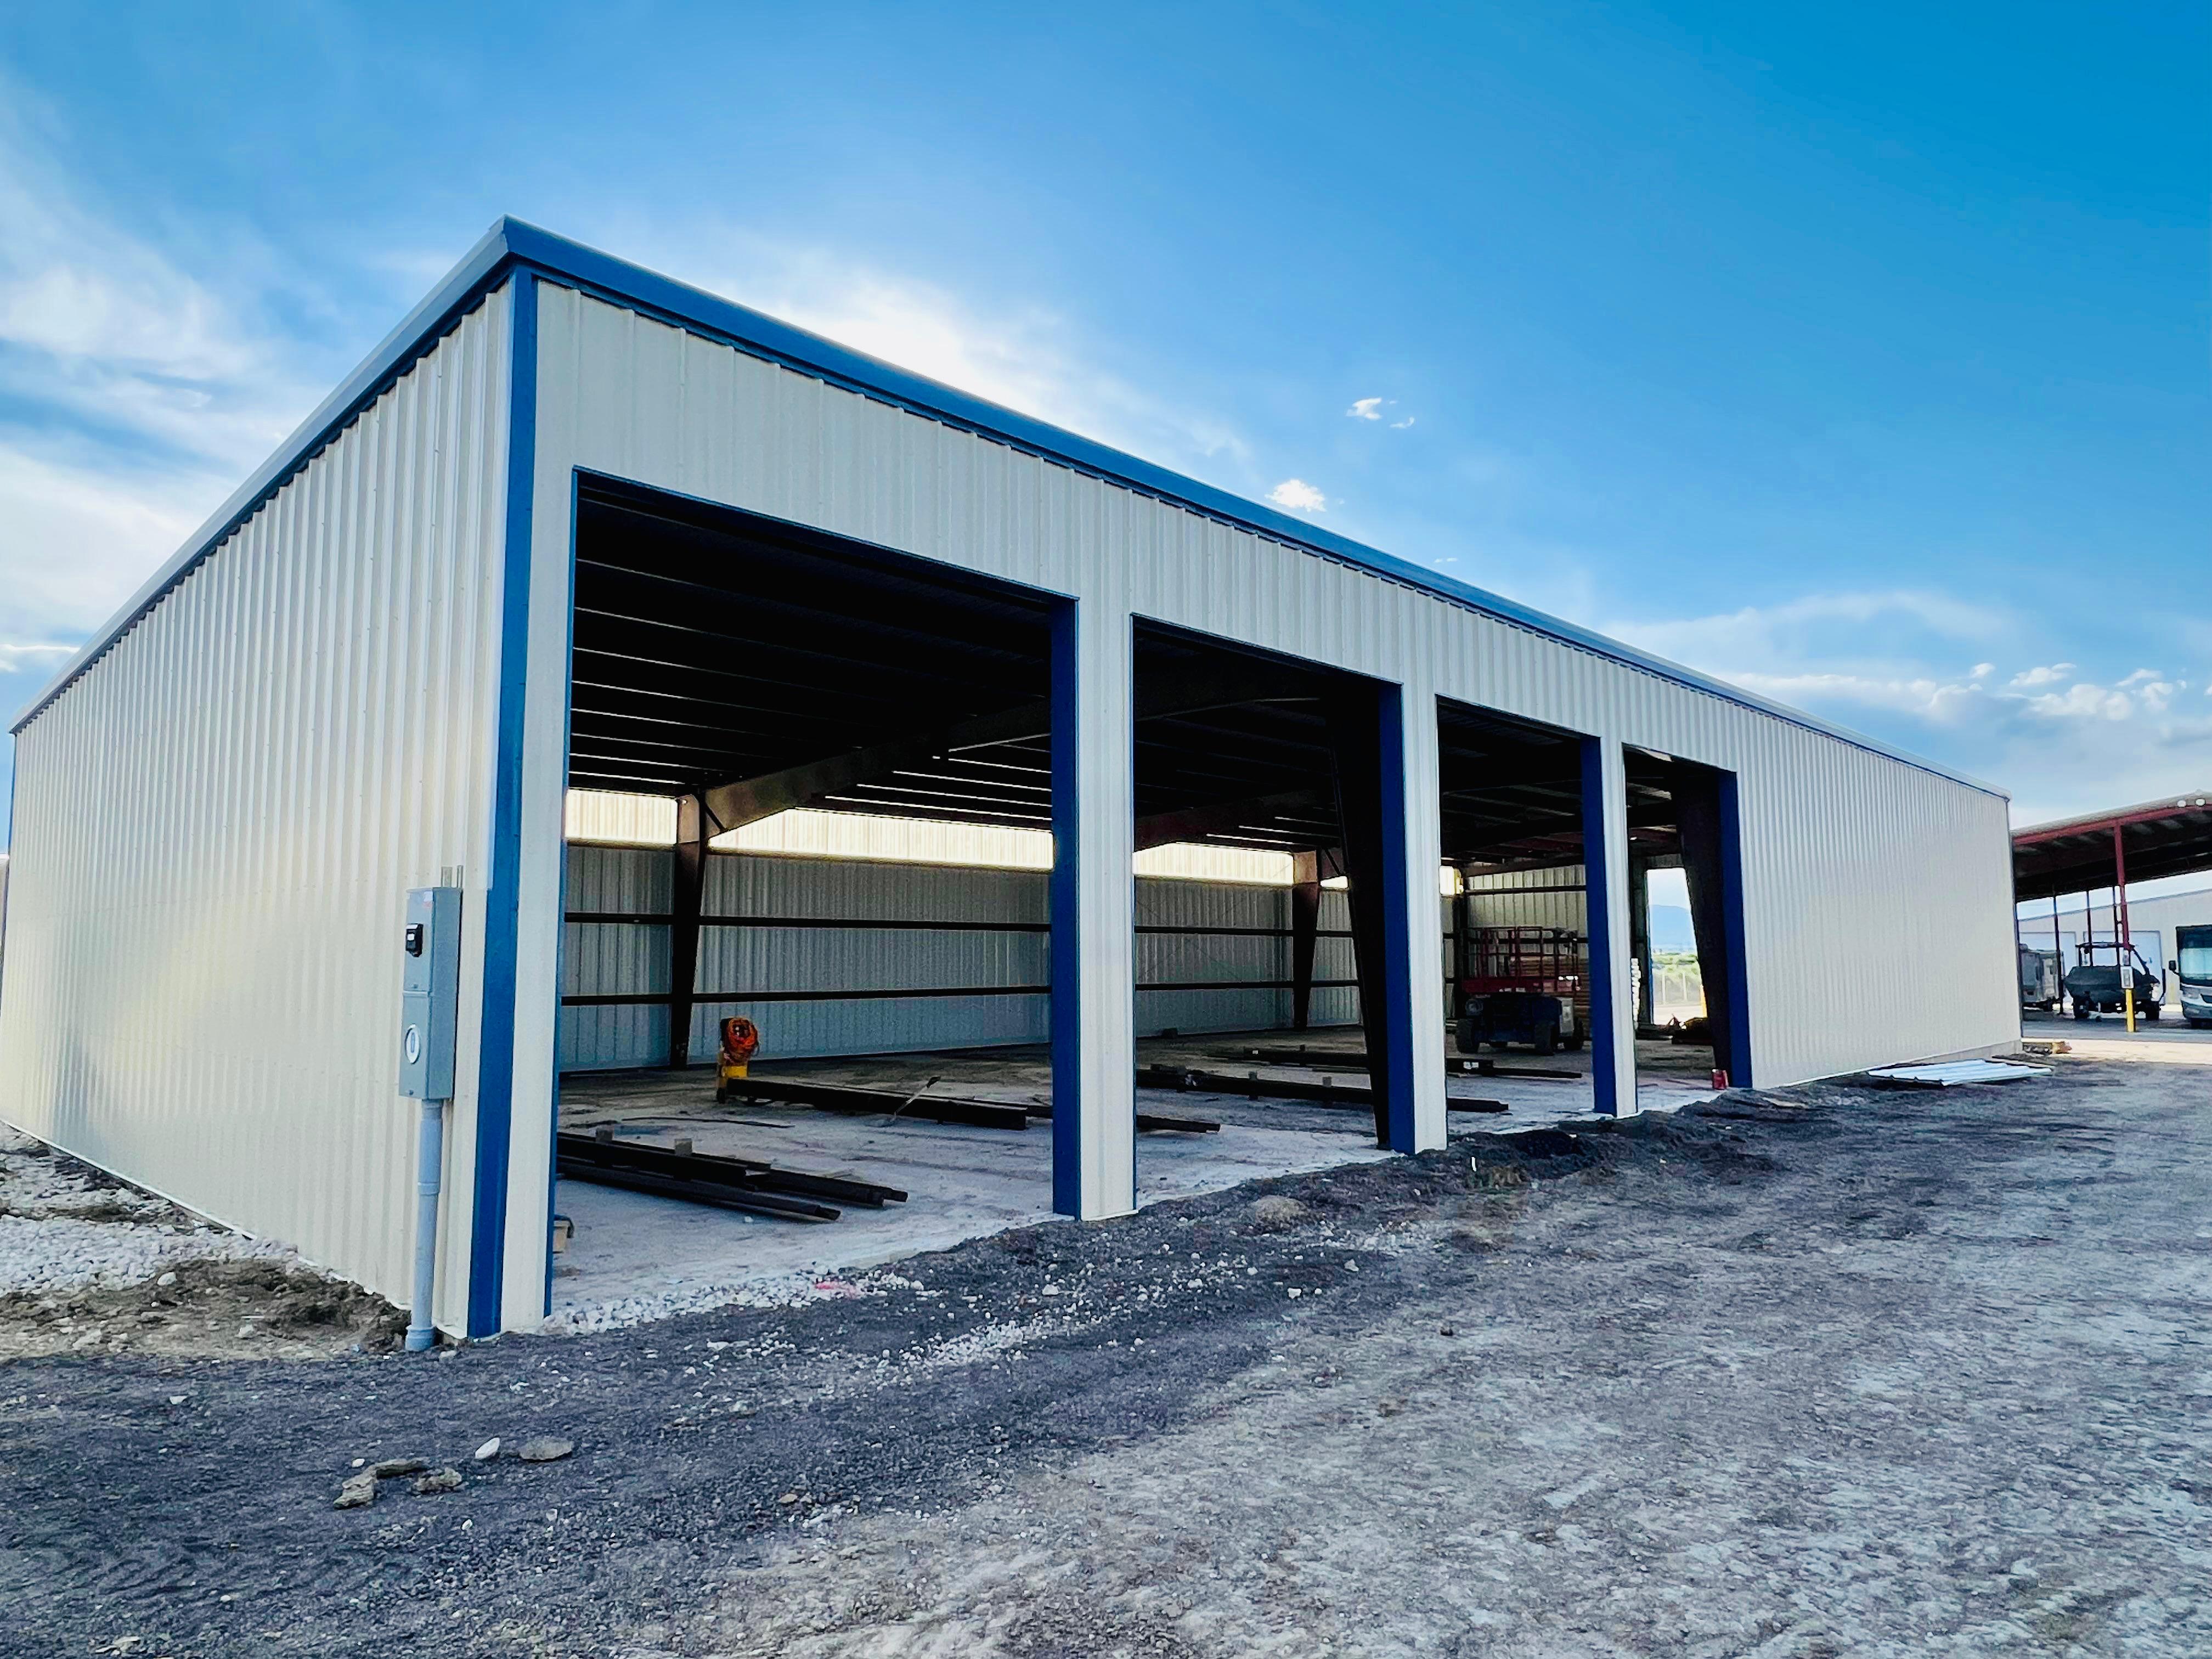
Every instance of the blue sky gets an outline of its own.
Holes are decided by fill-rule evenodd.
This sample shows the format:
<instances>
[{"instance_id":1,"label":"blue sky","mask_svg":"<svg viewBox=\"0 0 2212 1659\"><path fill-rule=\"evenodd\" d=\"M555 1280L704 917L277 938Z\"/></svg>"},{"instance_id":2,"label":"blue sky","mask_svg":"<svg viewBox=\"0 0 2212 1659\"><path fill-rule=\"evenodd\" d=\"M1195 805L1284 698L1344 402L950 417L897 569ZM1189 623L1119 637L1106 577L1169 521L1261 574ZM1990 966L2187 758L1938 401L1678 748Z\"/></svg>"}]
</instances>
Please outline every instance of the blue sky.
<instances>
[{"instance_id":1,"label":"blue sky","mask_svg":"<svg viewBox=\"0 0 2212 1659\"><path fill-rule=\"evenodd\" d=\"M685 7L607 4L503 8L163 5L12 9L0 37L0 705L14 711L501 211L533 220L1465 578L1778 696L2008 787L2021 821L2212 783L2212 393L2208 393L2206 14L2203 8L1616 6L1152 8Z\"/></svg>"}]
</instances>

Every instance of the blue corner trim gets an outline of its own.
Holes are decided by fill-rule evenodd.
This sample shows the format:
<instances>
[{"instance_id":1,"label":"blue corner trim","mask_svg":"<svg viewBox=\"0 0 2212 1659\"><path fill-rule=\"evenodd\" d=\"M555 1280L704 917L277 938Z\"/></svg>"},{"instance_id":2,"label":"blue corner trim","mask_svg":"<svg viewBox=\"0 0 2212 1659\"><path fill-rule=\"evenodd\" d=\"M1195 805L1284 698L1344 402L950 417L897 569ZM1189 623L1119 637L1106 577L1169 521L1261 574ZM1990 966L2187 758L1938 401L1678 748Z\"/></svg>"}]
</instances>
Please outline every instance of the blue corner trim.
<instances>
[{"instance_id":1,"label":"blue corner trim","mask_svg":"<svg viewBox=\"0 0 2212 1659\"><path fill-rule=\"evenodd\" d=\"M1079 718L1082 678L1079 601L1063 599L1050 611L1050 773L1054 854L1049 880L1050 1046L1053 1083L1053 1208L1057 1214L1080 1215L1083 1185L1081 1115L1086 1106L1082 1090L1083 957L1079 902L1080 881Z\"/></svg>"},{"instance_id":2,"label":"blue corner trim","mask_svg":"<svg viewBox=\"0 0 2212 1659\"><path fill-rule=\"evenodd\" d=\"M1605 805L1604 769L1606 738L1587 736L1581 740L1581 784L1587 933L1590 948L1589 972L1591 1028L1589 1033L1595 1112L1603 1116L1620 1115L1617 1071L1613 1060L1620 1012L1615 1005L1616 977L1611 960L1610 892L1606 873L1607 851L1610 840L1626 830L1609 823Z\"/></svg>"},{"instance_id":3,"label":"blue corner trim","mask_svg":"<svg viewBox=\"0 0 2212 1659\"><path fill-rule=\"evenodd\" d=\"M523 840L522 793L525 725L527 697L538 362L538 283L532 273L518 272L512 301L510 409L490 875L486 904L467 1334L472 1338L492 1335L501 1328L514 1093L519 943L518 898Z\"/></svg>"},{"instance_id":4,"label":"blue corner trim","mask_svg":"<svg viewBox=\"0 0 2212 1659\"><path fill-rule=\"evenodd\" d=\"M1383 1026L1389 1054L1382 1075L1387 1079L1387 1132L1389 1148L1403 1153L1419 1150L1415 1109L1417 1054L1414 1040L1413 1000L1416 983L1416 939L1412 928L1406 757L1407 717L1404 687L1396 684L1378 686L1376 739L1379 749L1380 828L1382 856L1383 956L1382 979L1386 1002Z\"/></svg>"},{"instance_id":5,"label":"blue corner trim","mask_svg":"<svg viewBox=\"0 0 2212 1659\"><path fill-rule=\"evenodd\" d=\"M1754 1087L1752 1056L1750 998L1745 908L1746 885L1743 868L1738 776L1729 771L1720 775L1718 793L1723 906L1729 1004L1730 1052L1726 1060L1730 1084L1742 1088Z\"/></svg>"},{"instance_id":6,"label":"blue corner trim","mask_svg":"<svg viewBox=\"0 0 2212 1659\"><path fill-rule=\"evenodd\" d=\"M874 399L1015 447L1761 714L1997 797L2009 798L1990 784L1394 556L837 344L787 323L514 219L503 217L340 388L28 706L13 729L20 730L239 524L514 267L527 266L543 276Z\"/></svg>"}]
</instances>

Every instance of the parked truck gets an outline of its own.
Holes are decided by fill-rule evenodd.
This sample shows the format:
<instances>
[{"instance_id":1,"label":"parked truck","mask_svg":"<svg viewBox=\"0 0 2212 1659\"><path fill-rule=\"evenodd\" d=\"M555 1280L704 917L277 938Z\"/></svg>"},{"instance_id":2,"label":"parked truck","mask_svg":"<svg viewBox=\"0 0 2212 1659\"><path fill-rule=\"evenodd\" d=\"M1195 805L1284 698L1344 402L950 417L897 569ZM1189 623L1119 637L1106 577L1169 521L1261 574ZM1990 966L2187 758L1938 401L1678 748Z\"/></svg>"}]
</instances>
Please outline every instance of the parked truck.
<instances>
[{"instance_id":1,"label":"parked truck","mask_svg":"<svg viewBox=\"0 0 2212 1659\"><path fill-rule=\"evenodd\" d=\"M2063 998L2062 959L2057 951L2039 950L2022 944L2019 948L2019 989L2021 1009L2055 1012Z\"/></svg>"}]
</instances>

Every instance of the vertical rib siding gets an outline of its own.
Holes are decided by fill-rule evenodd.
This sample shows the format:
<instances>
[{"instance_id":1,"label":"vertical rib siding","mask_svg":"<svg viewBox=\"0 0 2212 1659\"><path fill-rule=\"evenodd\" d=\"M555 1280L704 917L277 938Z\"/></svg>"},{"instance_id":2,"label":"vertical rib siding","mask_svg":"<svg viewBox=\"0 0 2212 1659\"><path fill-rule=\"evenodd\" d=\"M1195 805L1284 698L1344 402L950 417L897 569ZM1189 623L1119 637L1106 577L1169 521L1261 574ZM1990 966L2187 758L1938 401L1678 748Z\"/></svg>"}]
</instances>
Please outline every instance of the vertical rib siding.
<instances>
[{"instance_id":1,"label":"vertical rib siding","mask_svg":"<svg viewBox=\"0 0 2212 1659\"><path fill-rule=\"evenodd\" d=\"M411 1249L415 1113L396 1096L398 941L405 890L457 870L467 891L459 1077L471 1079L498 635L495 624L508 380L505 296L495 293L312 459L20 736L9 972L0 990L0 1118L237 1227L292 1242L312 1259L404 1300ZM474 1099L455 1103L446 1237L464 1244ZM458 1290L465 1261L446 1262L443 1285Z\"/></svg>"},{"instance_id":2,"label":"vertical rib siding","mask_svg":"<svg viewBox=\"0 0 2212 1659\"><path fill-rule=\"evenodd\" d=\"M708 927L702 938L698 992L1045 985L1050 974L1045 934L1029 933ZM1042 872L720 854L709 857L703 908L706 915L783 916L874 921L1046 922L1047 878ZM1048 998L985 995L703 1003L694 1014L693 1053L711 1053L719 1019L742 1012L761 1025L767 1057L783 1058L1042 1042L1049 1036ZM1139 935L1139 983L1251 981L1254 988L1138 994L1139 1032L1265 1030L1288 1023L1290 994L1267 983L1289 977L1288 940L1251 934ZM563 995L658 995L666 991L667 928L641 922L568 923L565 932ZM574 913L661 915L668 910L670 854L656 849L573 845L568 851L568 910ZM1281 929L1289 926L1286 889L1139 878L1135 887L1139 925ZM665 1009L651 1005L567 1006L562 1012L560 1063L564 1071L658 1065L665 1055ZM1316 995L1316 1023L1346 1023L1357 1018L1356 994L1334 990ZM1349 979L1348 940L1322 940L1317 977ZM1323 927L1345 927L1341 893L1325 894Z\"/></svg>"},{"instance_id":3,"label":"vertical rib siding","mask_svg":"<svg viewBox=\"0 0 2212 1659\"><path fill-rule=\"evenodd\" d=\"M1776 1085L1885 1062L1994 1045L2015 1038L2006 804L2002 798L1328 559L820 382L568 289L546 291L542 405L562 447L542 465L584 467L796 521L1095 603L1126 604L1139 615L1434 691L1437 695L1733 770L1741 777L1751 1016L1758 1077ZM567 520L538 527L566 544Z\"/></svg>"},{"instance_id":4,"label":"vertical rib siding","mask_svg":"<svg viewBox=\"0 0 2212 1659\"><path fill-rule=\"evenodd\" d=\"M1587 893L1543 890L1581 886L1584 880L1583 866L1577 864L1553 868L1474 876L1466 878L1474 927L1538 927L1560 929L1580 935L1587 933ZM1451 913L1447 902L1444 919L1449 930Z\"/></svg>"}]
</instances>

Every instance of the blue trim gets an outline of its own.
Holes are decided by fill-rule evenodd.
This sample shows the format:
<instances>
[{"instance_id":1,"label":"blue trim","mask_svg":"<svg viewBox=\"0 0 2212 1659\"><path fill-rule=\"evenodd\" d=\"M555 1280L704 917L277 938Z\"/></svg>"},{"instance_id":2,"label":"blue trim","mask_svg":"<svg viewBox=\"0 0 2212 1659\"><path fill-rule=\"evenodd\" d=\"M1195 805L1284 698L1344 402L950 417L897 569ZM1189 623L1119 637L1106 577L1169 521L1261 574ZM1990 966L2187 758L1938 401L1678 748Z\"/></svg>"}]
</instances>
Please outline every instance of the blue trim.
<instances>
[{"instance_id":1,"label":"blue trim","mask_svg":"<svg viewBox=\"0 0 2212 1659\"><path fill-rule=\"evenodd\" d=\"M467 1334L473 1338L495 1334L501 1328L514 1085L519 950L518 896L524 842L522 790L527 696L537 396L538 291L534 274L516 274L511 313L512 359L491 869L485 905L484 955Z\"/></svg>"},{"instance_id":2,"label":"blue trim","mask_svg":"<svg viewBox=\"0 0 2212 1659\"><path fill-rule=\"evenodd\" d=\"M1726 1059L1731 1085L1745 1088L1754 1087L1753 1073L1743 869L1738 777L1732 771L1720 774L1718 791L1723 914L1729 1005L1730 1052Z\"/></svg>"},{"instance_id":3,"label":"blue trim","mask_svg":"<svg viewBox=\"0 0 2212 1659\"><path fill-rule=\"evenodd\" d=\"M877 400L998 441L1389 580L1628 666L1997 797L2009 799L1990 785L1496 595L1071 433L865 356L777 319L508 217L500 220L447 279L185 547L54 680L17 721L18 731L191 568L516 264L550 279Z\"/></svg>"},{"instance_id":4,"label":"blue trim","mask_svg":"<svg viewBox=\"0 0 2212 1659\"><path fill-rule=\"evenodd\" d=\"M1386 1083L1387 1143L1393 1151L1409 1153L1419 1150L1415 1110L1417 1055L1413 1014L1414 986L1430 975L1417 975L1416 938L1412 927L1406 760L1407 716L1403 686L1387 684L1377 687L1376 741L1378 746L1379 827L1382 858L1383 1031L1389 1060L1381 1074Z\"/></svg>"},{"instance_id":5,"label":"blue trim","mask_svg":"<svg viewBox=\"0 0 2212 1659\"><path fill-rule=\"evenodd\" d=\"M1590 1023L1594 1110L1600 1115L1618 1116L1620 1111L1615 1053L1620 1013L1615 1006L1616 979L1612 961L1611 896L1607 872L1607 851L1611 838L1620 833L1607 819L1604 784L1606 738L1587 736L1581 740L1581 776L1587 935L1589 940Z\"/></svg>"},{"instance_id":6,"label":"blue trim","mask_svg":"<svg viewBox=\"0 0 2212 1659\"><path fill-rule=\"evenodd\" d=\"M1049 879L1050 1045L1052 1070L1053 1207L1056 1213L1079 1217L1082 1210L1082 1115L1091 1105L1082 1091L1083 959L1079 900L1081 848L1079 721L1083 675L1079 601L1064 600L1051 607L1049 628L1050 690L1050 774L1054 854Z\"/></svg>"}]
</instances>

